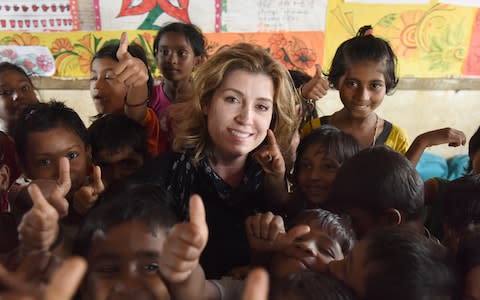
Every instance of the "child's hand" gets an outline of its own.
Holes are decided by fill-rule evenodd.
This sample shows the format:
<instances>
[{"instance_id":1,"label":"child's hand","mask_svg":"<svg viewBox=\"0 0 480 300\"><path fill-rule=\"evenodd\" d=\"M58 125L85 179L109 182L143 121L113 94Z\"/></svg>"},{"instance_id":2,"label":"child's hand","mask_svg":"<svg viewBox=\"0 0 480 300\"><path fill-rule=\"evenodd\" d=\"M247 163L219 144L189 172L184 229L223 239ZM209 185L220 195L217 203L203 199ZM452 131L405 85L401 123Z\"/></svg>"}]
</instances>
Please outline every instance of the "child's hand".
<instances>
[{"instance_id":1,"label":"child's hand","mask_svg":"<svg viewBox=\"0 0 480 300\"><path fill-rule=\"evenodd\" d=\"M258 253L261 252L272 252L277 251L289 245L297 238L310 232L310 227L307 225L298 225L286 233L282 217L274 215L270 212L261 214L261 213L248 217L245 222L246 226L246 232L251 250Z\"/></svg>"},{"instance_id":2,"label":"child's hand","mask_svg":"<svg viewBox=\"0 0 480 300\"><path fill-rule=\"evenodd\" d=\"M268 300L269 281L268 274L264 269L253 269L249 274L247 278L242 298L242 300Z\"/></svg>"},{"instance_id":3,"label":"child's hand","mask_svg":"<svg viewBox=\"0 0 480 300\"><path fill-rule=\"evenodd\" d=\"M101 170L99 166L94 166L93 170L92 179L91 183L80 188L74 195L73 204L76 211L81 214L85 214L93 206L94 206L97 201L99 196L105 189L104 185L101 178Z\"/></svg>"},{"instance_id":4,"label":"child's hand","mask_svg":"<svg viewBox=\"0 0 480 300\"><path fill-rule=\"evenodd\" d=\"M33 203L33 207L25 214L24 214L18 227L19 239L22 245L22 248L28 252L33 251L47 251L56 240L59 230L58 219L59 221L59 212L47 201L37 185L31 183L28 187L28 191Z\"/></svg>"},{"instance_id":5,"label":"child's hand","mask_svg":"<svg viewBox=\"0 0 480 300\"><path fill-rule=\"evenodd\" d=\"M447 144L452 147L457 147L461 145L465 145L466 141L466 137L463 132L452 128L442 128L444 129L439 129L427 132L420 135L417 139L420 139L422 143L424 143L425 147L435 146L436 145Z\"/></svg>"},{"instance_id":6,"label":"child's hand","mask_svg":"<svg viewBox=\"0 0 480 300\"><path fill-rule=\"evenodd\" d=\"M267 134L267 139L268 143L260 148L253 154L253 158L258 162L266 173L273 176L281 178L283 180L285 173L285 164L283 156L276 141L275 135L271 129L268 129Z\"/></svg>"},{"instance_id":7,"label":"child's hand","mask_svg":"<svg viewBox=\"0 0 480 300\"><path fill-rule=\"evenodd\" d=\"M54 270L48 280L44 280L45 283L32 282L31 280L27 280L17 271L13 273L9 272L0 265L0 284L3 288L0 294L0 299L11 300L27 299L32 300L65 300L72 299L86 271L87 267L85 259L77 257L71 257L63 262L58 269Z\"/></svg>"},{"instance_id":8,"label":"child's hand","mask_svg":"<svg viewBox=\"0 0 480 300\"><path fill-rule=\"evenodd\" d=\"M187 280L192 272L199 264L199 258L208 241L208 229L206 221L205 209L201 198L197 194L190 197L189 210L189 214L190 218L189 222L176 224L170 231L163 246L160 263L160 272L167 281L171 283L179 283Z\"/></svg>"},{"instance_id":9,"label":"child's hand","mask_svg":"<svg viewBox=\"0 0 480 300\"><path fill-rule=\"evenodd\" d=\"M301 96L306 99L310 99L317 100L325 96L329 89L329 84L328 80L323 77L321 66L317 64L316 67L316 72L312 79L303 85L301 89Z\"/></svg>"},{"instance_id":10,"label":"child's hand","mask_svg":"<svg viewBox=\"0 0 480 300\"><path fill-rule=\"evenodd\" d=\"M143 62L138 58L132 56L128 51L128 45L129 45L127 32L123 32L121 36L120 43L118 50L116 54L119 64L115 67L114 72L117 76L117 80L124 83L127 88L139 87L143 86L147 83L148 79L148 72L147 68ZM139 101L143 101L146 99L139 99ZM135 103L128 102L133 105Z\"/></svg>"}]
</instances>

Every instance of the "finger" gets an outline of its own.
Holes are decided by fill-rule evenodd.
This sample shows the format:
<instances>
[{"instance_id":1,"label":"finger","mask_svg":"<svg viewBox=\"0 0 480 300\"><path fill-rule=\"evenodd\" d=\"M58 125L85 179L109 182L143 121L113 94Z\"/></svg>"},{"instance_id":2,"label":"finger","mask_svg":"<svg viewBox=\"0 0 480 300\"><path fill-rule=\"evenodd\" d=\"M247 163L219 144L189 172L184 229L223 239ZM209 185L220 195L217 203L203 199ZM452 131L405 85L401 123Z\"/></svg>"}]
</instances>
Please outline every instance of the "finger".
<instances>
[{"instance_id":1,"label":"finger","mask_svg":"<svg viewBox=\"0 0 480 300\"><path fill-rule=\"evenodd\" d=\"M78 257L71 257L63 262L61 266L53 275L49 285L47 286L45 295L46 295L45 299L71 299L75 293L87 269L87 265L86 261L82 258Z\"/></svg>"},{"instance_id":2,"label":"finger","mask_svg":"<svg viewBox=\"0 0 480 300\"><path fill-rule=\"evenodd\" d=\"M98 194L102 193L105 189L101 176L101 169L99 166L95 165L93 169L92 178L93 178L93 182L92 186L94 190L94 193L98 195Z\"/></svg>"},{"instance_id":3,"label":"finger","mask_svg":"<svg viewBox=\"0 0 480 300\"><path fill-rule=\"evenodd\" d=\"M321 65L320 64L316 64L315 66L316 68L316 72L314 76L316 78L321 79L323 78L323 74Z\"/></svg>"},{"instance_id":4,"label":"finger","mask_svg":"<svg viewBox=\"0 0 480 300\"><path fill-rule=\"evenodd\" d=\"M260 220L260 237L263 239L268 239L271 223L274 218L274 215L270 212L266 212L268 213L263 214Z\"/></svg>"},{"instance_id":5,"label":"finger","mask_svg":"<svg viewBox=\"0 0 480 300\"><path fill-rule=\"evenodd\" d=\"M200 196L196 194L195 194L190 197L189 210L190 223L191 223L199 227L199 228L207 226L206 222L206 218L205 209L202 200Z\"/></svg>"},{"instance_id":6,"label":"finger","mask_svg":"<svg viewBox=\"0 0 480 300\"><path fill-rule=\"evenodd\" d=\"M244 292L241 300L267 300L268 294L268 287L269 281L267 272L263 269L253 269L248 276L245 286Z\"/></svg>"},{"instance_id":7,"label":"finger","mask_svg":"<svg viewBox=\"0 0 480 300\"><path fill-rule=\"evenodd\" d=\"M278 148L276 140L275 135L271 129L268 129L267 132L267 139L268 145L271 151L272 150Z\"/></svg>"},{"instance_id":8,"label":"finger","mask_svg":"<svg viewBox=\"0 0 480 300\"><path fill-rule=\"evenodd\" d=\"M268 239L274 241L280 233L285 233L283 218L280 216L275 216L271 223Z\"/></svg>"},{"instance_id":9,"label":"finger","mask_svg":"<svg viewBox=\"0 0 480 300\"><path fill-rule=\"evenodd\" d=\"M285 236L285 239L290 242L293 242L294 240L307 234L310 232L310 226L306 225L298 225L289 230Z\"/></svg>"},{"instance_id":10,"label":"finger","mask_svg":"<svg viewBox=\"0 0 480 300\"><path fill-rule=\"evenodd\" d=\"M116 54L118 60L121 61L126 57L129 55L128 50L128 35L126 32L122 32L121 36L120 41L119 47Z\"/></svg>"},{"instance_id":11,"label":"finger","mask_svg":"<svg viewBox=\"0 0 480 300\"><path fill-rule=\"evenodd\" d=\"M63 197L67 195L70 190L71 186L70 165L70 161L65 157L61 157L59 161L59 173L58 184L59 190Z\"/></svg>"},{"instance_id":12,"label":"finger","mask_svg":"<svg viewBox=\"0 0 480 300\"><path fill-rule=\"evenodd\" d=\"M43 194L40 189L36 184L33 183L28 186L28 192L32 200L33 204L33 208L51 216L58 216L56 209L46 200Z\"/></svg>"},{"instance_id":13,"label":"finger","mask_svg":"<svg viewBox=\"0 0 480 300\"><path fill-rule=\"evenodd\" d=\"M253 235L257 238L261 238L261 228L260 223L262 216L263 215L259 213L252 217L252 223L251 221Z\"/></svg>"}]
</instances>

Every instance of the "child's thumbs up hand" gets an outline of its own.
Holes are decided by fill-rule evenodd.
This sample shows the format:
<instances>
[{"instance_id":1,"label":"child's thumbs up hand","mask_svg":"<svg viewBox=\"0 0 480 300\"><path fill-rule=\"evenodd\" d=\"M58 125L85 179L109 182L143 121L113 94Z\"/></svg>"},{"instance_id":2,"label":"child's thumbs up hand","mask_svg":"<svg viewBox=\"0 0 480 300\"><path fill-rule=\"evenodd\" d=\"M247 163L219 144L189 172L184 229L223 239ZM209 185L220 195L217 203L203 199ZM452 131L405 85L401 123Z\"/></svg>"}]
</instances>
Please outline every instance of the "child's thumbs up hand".
<instances>
[{"instance_id":1,"label":"child's thumbs up hand","mask_svg":"<svg viewBox=\"0 0 480 300\"><path fill-rule=\"evenodd\" d=\"M132 56L128 51L129 42L128 41L128 36L126 32L123 32L121 36L120 43L119 47L116 54L119 64L115 68L113 72L117 75L117 80L124 83L127 89L135 87L140 87L146 84L148 80L148 72L147 68L143 62L138 58Z\"/></svg>"},{"instance_id":2,"label":"child's thumbs up hand","mask_svg":"<svg viewBox=\"0 0 480 300\"><path fill-rule=\"evenodd\" d=\"M189 214L190 218L189 222L179 223L174 226L169 233L163 246L160 262L160 272L167 281L171 283L179 283L188 279L194 269L198 267L200 256L208 241L208 227L206 223L206 218L205 209L201 198L197 194L190 197L189 210Z\"/></svg>"},{"instance_id":3,"label":"child's thumbs up hand","mask_svg":"<svg viewBox=\"0 0 480 300\"><path fill-rule=\"evenodd\" d=\"M253 158L258 162L266 173L273 176L283 178L285 174L285 162L282 154L276 140L275 136L272 130L268 128L267 135L267 144L261 147L253 154Z\"/></svg>"},{"instance_id":4,"label":"child's thumbs up hand","mask_svg":"<svg viewBox=\"0 0 480 300\"><path fill-rule=\"evenodd\" d=\"M322 69L320 65L316 63L316 72L312 79L303 85L301 89L301 96L306 99L310 99L317 100L323 97L327 94L329 87L328 80L324 78Z\"/></svg>"},{"instance_id":5,"label":"child's thumbs up hand","mask_svg":"<svg viewBox=\"0 0 480 300\"><path fill-rule=\"evenodd\" d=\"M100 194L105 190L105 188L101 178L101 168L98 166L94 166L93 170L92 179L91 183L80 188L74 195L73 204L76 211L81 214L85 214L93 206L94 206L98 199Z\"/></svg>"},{"instance_id":6,"label":"child's thumbs up hand","mask_svg":"<svg viewBox=\"0 0 480 300\"><path fill-rule=\"evenodd\" d=\"M47 201L37 185L33 183L28 186L28 192L33 202L33 206L27 213L23 215L22 219L18 227L19 239L23 248L27 251L47 251L57 238L59 227L58 225L59 215L58 211Z\"/></svg>"}]
</instances>

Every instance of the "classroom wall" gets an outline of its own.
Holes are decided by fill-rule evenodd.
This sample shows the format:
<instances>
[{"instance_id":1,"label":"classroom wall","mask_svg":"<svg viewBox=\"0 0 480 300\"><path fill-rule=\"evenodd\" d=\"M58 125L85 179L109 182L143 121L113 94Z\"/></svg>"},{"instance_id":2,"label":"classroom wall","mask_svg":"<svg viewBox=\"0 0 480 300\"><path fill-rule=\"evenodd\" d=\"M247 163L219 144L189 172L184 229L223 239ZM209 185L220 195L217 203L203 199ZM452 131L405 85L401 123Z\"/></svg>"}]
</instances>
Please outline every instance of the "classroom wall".
<instances>
[{"instance_id":1,"label":"classroom wall","mask_svg":"<svg viewBox=\"0 0 480 300\"><path fill-rule=\"evenodd\" d=\"M449 90L398 90L391 96L386 96L383 102L377 111L380 116L400 126L405 129L411 141L420 133L438 128L451 127L464 131L468 138L473 134L480 124L480 90L463 90L459 91ZM86 124L90 123L89 117L94 116L96 112L88 90L61 90L45 89L39 91L43 100L48 100L52 98L65 102L79 113ZM317 108L320 114L331 114L342 107L337 91L331 90L326 97L317 102ZM443 145L432 147L427 150L447 158L455 155L468 153L468 145L454 148Z\"/></svg>"}]
</instances>

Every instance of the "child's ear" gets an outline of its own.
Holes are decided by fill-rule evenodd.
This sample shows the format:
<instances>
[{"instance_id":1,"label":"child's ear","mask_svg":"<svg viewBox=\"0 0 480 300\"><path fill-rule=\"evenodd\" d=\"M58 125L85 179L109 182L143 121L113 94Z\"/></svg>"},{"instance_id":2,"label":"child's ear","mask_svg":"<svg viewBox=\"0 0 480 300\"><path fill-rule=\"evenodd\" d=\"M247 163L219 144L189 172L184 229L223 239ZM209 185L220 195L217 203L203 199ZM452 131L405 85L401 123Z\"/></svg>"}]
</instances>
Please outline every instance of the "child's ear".
<instances>
[{"instance_id":1,"label":"child's ear","mask_svg":"<svg viewBox=\"0 0 480 300\"><path fill-rule=\"evenodd\" d=\"M402 216L399 210L393 208L389 208L385 210L382 216L382 223L387 226L391 226L400 225L402 222Z\"/></svg>"},{"instance_id":2,"label":"child's ear","mask_svg":"<svg viewBox=\"0 0 480 300\"><path fill-rule=\"evenodd\" d=\"M9 187L10 176L9 175L9 169L7 165L5 164L3 164L0 168L0 191L7 191Z\"/></svg>"}]
</instances>

